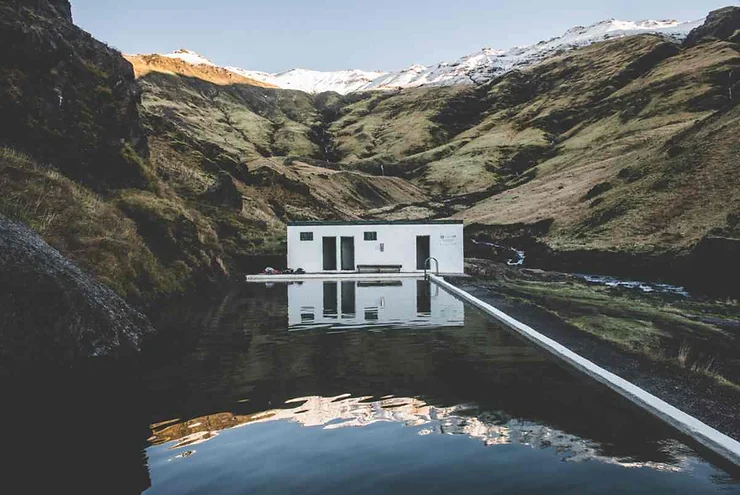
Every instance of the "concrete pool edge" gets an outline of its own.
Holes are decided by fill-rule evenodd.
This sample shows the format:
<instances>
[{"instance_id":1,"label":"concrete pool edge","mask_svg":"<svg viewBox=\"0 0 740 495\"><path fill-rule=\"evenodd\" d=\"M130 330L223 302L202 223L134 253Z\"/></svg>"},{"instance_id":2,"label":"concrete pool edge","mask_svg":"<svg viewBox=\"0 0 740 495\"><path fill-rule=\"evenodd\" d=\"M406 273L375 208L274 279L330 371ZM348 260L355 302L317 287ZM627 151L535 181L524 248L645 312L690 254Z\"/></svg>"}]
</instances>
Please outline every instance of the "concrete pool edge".
<instances>
[{"instance_id":1,"label":"concrete pool edge","mask_svg":"<svg viewBox=\"0 0 740 495\"><path fill-rule=\"evenodd\" d=\"M665 422L731 464L736 468L740 468L740 442L720 432L626 380L612 373L579 355L562 345L521 322L448 282L439 276L429 275L429 280L440 286L449 292L493 317L534 344L565 362L574 368L608 387L639 407Z\"/></svg>"},{"instance_id":2,"label":"concrete pool edge","mask_svg":"<svg viewBox=\"0 0 740 495\"><path fill-rule=\"evenodd\" d=\"M363 273L353 272L325 272L321 273L289 274L261 274L245 275L246 282L298 282L308 280L387 280L413 278L422 280L425 276L424 272ZM463 274L458 274L444 273L439 276L467 277L467 275Z\"/></svg>"}]
</instances>

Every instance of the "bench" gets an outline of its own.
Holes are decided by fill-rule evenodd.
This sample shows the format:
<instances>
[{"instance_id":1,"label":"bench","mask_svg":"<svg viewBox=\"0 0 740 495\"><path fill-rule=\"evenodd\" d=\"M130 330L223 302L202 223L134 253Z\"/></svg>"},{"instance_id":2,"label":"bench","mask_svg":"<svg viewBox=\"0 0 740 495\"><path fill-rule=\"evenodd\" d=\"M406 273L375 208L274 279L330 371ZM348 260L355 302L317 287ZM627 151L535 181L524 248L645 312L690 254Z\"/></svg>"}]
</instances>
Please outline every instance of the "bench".
<instances>
[{"instance_id":1,"label":"bench","mask_svg":"<svg viewBox=\"0 0 740 495\"><path fill-rule=\"evenodd\" d=\"M400 273L402 265L357 265L357 271L360 273Z\"/></svg>"}]
</instances>

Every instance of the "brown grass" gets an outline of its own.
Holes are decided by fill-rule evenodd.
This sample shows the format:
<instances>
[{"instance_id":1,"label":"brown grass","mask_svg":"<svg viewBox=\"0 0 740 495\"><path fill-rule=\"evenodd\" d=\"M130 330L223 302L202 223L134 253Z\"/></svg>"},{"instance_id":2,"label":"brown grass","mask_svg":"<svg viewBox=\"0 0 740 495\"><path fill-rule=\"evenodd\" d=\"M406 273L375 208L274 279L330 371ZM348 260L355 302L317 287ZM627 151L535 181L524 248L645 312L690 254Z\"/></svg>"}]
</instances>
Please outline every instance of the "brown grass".
<instances>
[{"instance_id":1,"label":"brown grass","mask_svg":"<svg viewBox=\"0 0 740 495\"><path fill-rule=\"evenodd\" d=\"M38 232L45 241L123 296L133 300L174 291L179 282L173 279L162 264L156 259L137 232L137 226L118 209L93 192L66 178L53 168L42 166L29 157L6 148L0 148L0 214L24 223Z\"/></svg>"},{"instance_id":2,"label":"brown grass","mask_svg":"<svg viewBox=\"0 0 740 495\"><path fill-rule=\"evenodd\" d=\"M193 65L181 60L153 54L149 55L123 55L132 64L137 78L141 78L152 72L157 72L197 78L218 85L243 84L274 89L274 85L248 78L218 67L203 65Z\"/></svg>"}]
</instances>

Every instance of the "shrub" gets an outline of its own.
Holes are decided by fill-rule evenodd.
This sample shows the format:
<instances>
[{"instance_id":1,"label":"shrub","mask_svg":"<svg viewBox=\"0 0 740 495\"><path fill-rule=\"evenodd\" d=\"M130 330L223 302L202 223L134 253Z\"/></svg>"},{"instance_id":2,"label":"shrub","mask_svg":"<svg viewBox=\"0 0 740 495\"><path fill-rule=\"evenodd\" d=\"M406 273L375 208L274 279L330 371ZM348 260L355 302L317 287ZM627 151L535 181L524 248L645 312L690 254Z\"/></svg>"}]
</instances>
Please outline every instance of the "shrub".
<instances>
[{"instance_id":1,"label":"shrub","mask_svg":"<svg viewBox=\"0 0 740 495\"><path fill-rule=\"evenodd\" d=\"M625 180L629 183L633 182L640 179L645 176L645 172L641 170L631 166L627 166L619 171L617 177L621 179Z\"/></svg>"},{"instance_id":2,"label":"shrub","mask_svg":"<svg viewBox=\"0 0 740 495\"><path fill-rule=\"evenodd\" d=\"M602 182L593 186L586 194L581 200L586 201L592 199L602 194L607 191L611 190L613 186L610 182Z\"/></svg>"}]
</instances>

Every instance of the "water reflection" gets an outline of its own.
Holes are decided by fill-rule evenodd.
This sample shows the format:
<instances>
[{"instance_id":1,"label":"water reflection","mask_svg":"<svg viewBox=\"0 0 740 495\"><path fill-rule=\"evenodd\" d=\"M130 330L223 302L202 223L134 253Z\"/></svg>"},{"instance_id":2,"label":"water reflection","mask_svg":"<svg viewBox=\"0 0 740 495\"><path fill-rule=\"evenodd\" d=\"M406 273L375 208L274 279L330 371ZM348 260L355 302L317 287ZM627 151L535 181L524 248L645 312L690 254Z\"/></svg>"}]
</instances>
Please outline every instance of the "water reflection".
<instances>
[{"instance_id":1,"label":"water reflection","mask_svg":"<svg viewBox=\"0 0 740 495\"><path fill-rule=\"evenodd\" d=\"M333 330L342 329L382 327L393 328L456 326L464 326L464 307L462 302L440 288L423 280L399 279L400 280L320 281L311 280L287 285L289 328L295 330L322 328Z\"/></svg>"},{"instance_id":2,"label":"water reflection","mask_svg":"<svg viewBox=\"0 0 740 495\"><path fill-rule=\"evenodd\" d=\"M415 491L489 493L494 485L506 493L677 493L740 492L725 474L705 462L661 424L603 388L572 374L505 330L484 315L413 279L361 287L357 282L322 282L275 286L249 285L205 305L183 304L164 314L158 328L171 327L181 334L194 335L190 351L154 369L147 384L152 393L153 427L147 454L152 481L151 493L348 493L407 493ZM334 331L349 328L366 328L379 331ZM325 327L332 331L292 331Z\"/></svg>"},{"instance_id":3,"label":"water reflection","mask_svg":"<svg viewBox=\"0 0 740 495\"><path fill-rule=\"evenodd\" d=\"M187 447L188 456L196 452L193 447L215 438L222 430L251 424L285 420L295 422L307 427L320 427L324 429L363 427L380 422L400 423L408 427L422 427L415 432L419 435L441 434L446 435L463 435L479 441L485 446L502 445L524 445L539 449L554 449L563 462L595 461L630 468L642 467L664 471L679 472L691 465L691 452L675 440L668 439L660 442L660 448L670 454L672 462L635 461L602 455L600 444L536 422L513 418L503 411L482 411L475 404L464 404L448 407L436 407L416 398L386 397L376 401L371 397L342 397L306 397L285 401L288 408L271 410L249 415L235 415L231 413L214 414L174 424L153 425L151 441L154 446L169 443L168 448L175 451ZM183 458L183 452L173 454L173 458Z\"/></svg>"}]
</instances>

